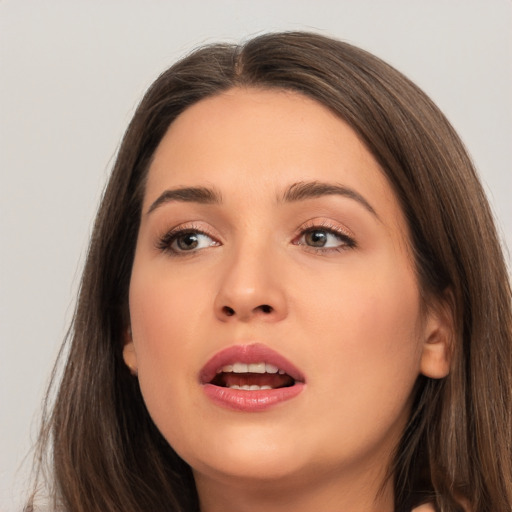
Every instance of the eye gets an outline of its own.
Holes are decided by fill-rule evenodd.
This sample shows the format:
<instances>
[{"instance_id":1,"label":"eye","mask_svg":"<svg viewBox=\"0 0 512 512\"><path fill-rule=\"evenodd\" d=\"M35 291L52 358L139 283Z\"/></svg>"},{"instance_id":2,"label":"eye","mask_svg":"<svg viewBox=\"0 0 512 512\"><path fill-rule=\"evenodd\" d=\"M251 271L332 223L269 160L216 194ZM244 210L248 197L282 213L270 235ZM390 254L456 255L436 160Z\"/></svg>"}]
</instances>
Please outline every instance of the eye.
<instances>
[{"instance_id":1,"label":"eye","mask_svg":"<svg viewBox=\"0 0 512 512\"><path fill-rule=\"evenodd\" d=\"M317 227L312 227L302 232L300 236L296 240L296 244L305 246L320 250L340 250L355 247L355 241L347 235L333 228Z\"/></svg>"},{"instance_id":2,"label":"eye","mask_svg":"<svg viewBox=\"0 0 512 512\"><path fill-rule=\"evenodd\" d=\"M168 233L161 238L158 244L159 249L170 252L175 254L189 252L195 252L208 247L220 245L219 243L207 234L198 230L184 229L182 230L175 230Z\"/></svg>"},{"instance_id":3,"label":"eye","mask_svg":"<svg viewBox=\"0 0 512 512\"><path fill-rule=\"evenodd\" d=\"M324 230L315 229L307 232L303 236L305 244L310 246L317 247L334 247L339 245L339 238L335 235Z\"/></svg>"}]
</instances>

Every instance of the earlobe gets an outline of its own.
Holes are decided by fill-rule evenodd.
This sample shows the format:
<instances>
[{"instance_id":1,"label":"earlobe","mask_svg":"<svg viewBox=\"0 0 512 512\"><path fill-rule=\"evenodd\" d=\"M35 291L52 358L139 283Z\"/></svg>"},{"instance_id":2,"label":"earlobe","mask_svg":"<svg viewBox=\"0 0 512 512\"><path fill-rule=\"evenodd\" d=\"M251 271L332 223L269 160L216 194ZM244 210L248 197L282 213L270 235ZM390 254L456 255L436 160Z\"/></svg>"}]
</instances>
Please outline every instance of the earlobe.
<instances>
[{"instance_id":1,"label":"earlobe","mask_svg":"<svg viewBox=\"0 0 512 512\"><path fill-rule=\"evenodd\" d=\"M123 348L123 359L127 367L129 368L132 375L136 376L138 372L137 359L134 343L132 337L131 328L128 328L125 335L125 342Z\"/></svg>"},{"instance_id":2,"label":"earlobe","mask_svg":"<svg viewBox=\"0 0 512 512\"><path fill-rule=\"evenodd\" d=\"M451 356L453 349L454 331L453 304L451 292L447 292L443 300L439 300L435 306L429 309L428 316L425 326L424 337L420 367L421 374L434 379L440 379L445 377L450 373L451 360Z\"/></svg>"}]
</instances>

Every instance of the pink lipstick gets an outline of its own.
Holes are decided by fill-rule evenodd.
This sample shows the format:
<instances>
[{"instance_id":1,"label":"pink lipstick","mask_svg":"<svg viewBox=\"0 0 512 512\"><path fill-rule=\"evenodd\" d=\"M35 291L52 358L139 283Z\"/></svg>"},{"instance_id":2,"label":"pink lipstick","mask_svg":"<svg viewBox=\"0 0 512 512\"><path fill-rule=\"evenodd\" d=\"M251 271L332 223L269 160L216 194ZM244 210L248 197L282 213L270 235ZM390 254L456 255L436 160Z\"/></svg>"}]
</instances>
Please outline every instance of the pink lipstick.
<instances>
[{"instance_id":1,"label":"pink lipstick","mask_svg":"<svg viewBox=\"0 0 512 512\"><path fill-rule=\"evenodd\" d=\"M250 345L236 345L223 350L215 355L208 361L199 374L199 379L207 396L217 405L240 411L253 412L263 411L279 403L286 401L295 397L304 389L305 381L304 375L289 361L277 352L262 344L252 344Z\"/></svg>"}]
</instances>

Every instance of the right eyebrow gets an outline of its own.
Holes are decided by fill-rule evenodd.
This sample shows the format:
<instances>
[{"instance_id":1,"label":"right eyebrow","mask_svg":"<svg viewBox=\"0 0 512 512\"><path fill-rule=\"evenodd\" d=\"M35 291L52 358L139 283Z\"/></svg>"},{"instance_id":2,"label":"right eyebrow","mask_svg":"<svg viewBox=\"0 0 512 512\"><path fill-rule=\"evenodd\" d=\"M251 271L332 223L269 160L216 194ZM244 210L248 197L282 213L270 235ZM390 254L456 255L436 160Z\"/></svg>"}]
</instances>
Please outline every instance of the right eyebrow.
<instances>
[{"instance_id":1,"label":"right eyebrow","mask_svg":"<svg viewBox=\"0 0 512 512\"><path fill-rule=\"evenodd\" d=\"M203 187L180 187L182 188L169 189L164 191L151 205L146 213L149 214L161 206L167 203L176 201L181 202L193 202L203 204L218 204L222 202L221 194L214 189Z\"/></svg>"}]
</instances>

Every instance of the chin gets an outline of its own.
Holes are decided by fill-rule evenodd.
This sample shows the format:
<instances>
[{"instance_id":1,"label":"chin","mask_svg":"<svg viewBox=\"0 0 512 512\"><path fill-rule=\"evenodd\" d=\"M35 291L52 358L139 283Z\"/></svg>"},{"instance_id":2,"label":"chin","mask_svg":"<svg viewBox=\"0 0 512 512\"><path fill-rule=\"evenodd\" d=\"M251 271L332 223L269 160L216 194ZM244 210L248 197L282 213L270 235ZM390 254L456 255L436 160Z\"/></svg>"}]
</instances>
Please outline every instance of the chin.
<instances>
[{"instance_id":1,"label":"chin","mask_svg":"<svg viewBox=\"0 0 512 512\"><path fill-rule=\"evenodd\" d=\"M276 436L264 429L253 429L239 429L236 433L231 430L227 436L214 436L200 453L183 453L182 457L189 463L195 473L200 473L211 476L217 475L217 478L223 478L237 479L241 482L246 481L258 482L263 485L278 480L285 480L302 471L303 466L308 466L300 455L305 455L302 450L298 453L299 440L286 436Z\"/></svg>"}]
</instances>

